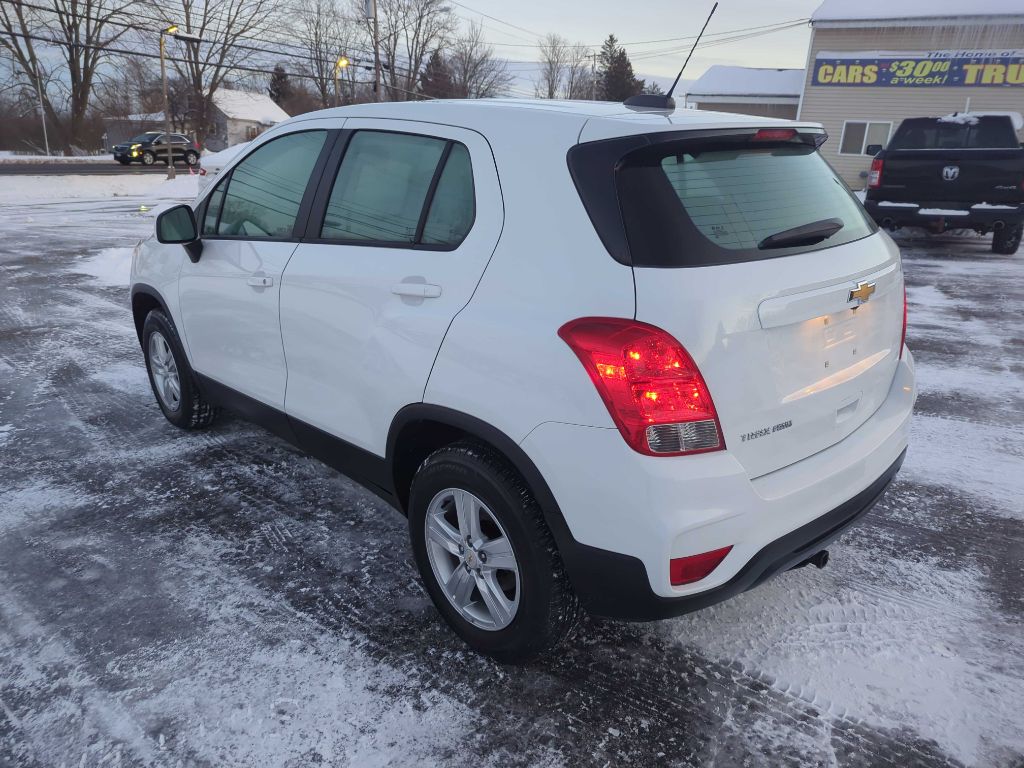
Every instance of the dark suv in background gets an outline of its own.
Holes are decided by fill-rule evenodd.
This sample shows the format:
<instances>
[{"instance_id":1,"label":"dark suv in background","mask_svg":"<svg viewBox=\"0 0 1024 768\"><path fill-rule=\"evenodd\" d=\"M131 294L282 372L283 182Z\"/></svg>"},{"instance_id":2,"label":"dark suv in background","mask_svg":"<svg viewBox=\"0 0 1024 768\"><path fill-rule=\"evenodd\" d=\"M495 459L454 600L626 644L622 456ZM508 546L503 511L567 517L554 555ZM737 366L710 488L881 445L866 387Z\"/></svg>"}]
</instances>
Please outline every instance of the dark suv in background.
<instances>
[{"instance_id":1,"label":"dark suv in background","mask_svg":"<svg viewBox=\"0 0 1024 768\"><path fill-rule=\"evenodd\" d=\"M112 150L115 160L125 165L138 161L145 165L153 165L156 161L167 162L167 146L164 132L152 131L137 136L126 142L113 146ZM185 135L171 133L170 138L172 162L184 161L187 166L199 165L200 153L199 146Z\"/></svg>"}]
</instances>

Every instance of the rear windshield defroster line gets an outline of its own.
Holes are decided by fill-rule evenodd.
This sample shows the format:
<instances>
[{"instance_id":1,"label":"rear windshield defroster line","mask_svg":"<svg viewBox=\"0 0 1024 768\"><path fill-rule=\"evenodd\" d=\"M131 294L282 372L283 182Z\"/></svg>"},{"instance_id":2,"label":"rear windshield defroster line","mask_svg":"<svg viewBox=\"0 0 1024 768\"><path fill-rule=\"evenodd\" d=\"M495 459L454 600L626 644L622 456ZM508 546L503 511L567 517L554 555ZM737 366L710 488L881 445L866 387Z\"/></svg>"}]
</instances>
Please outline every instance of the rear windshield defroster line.
<instances>
[{"instance_id":1,"label":"rear windshield defroster line","mask_svg":"<svg viewBox=\"0 0 1024 768\"><path fill-rule=\"evenodd\" d=\"M873 234L877 229L864 208L815 149L822 136L805 133L786 141L751 141L754 131L733 132L686 132L629 137L578 145L568 152L569 167L587 211L604 244L618 262L639 267L690 267L745 262L832 248ZM787 247L759 248L767 237L827 219L842 223L828 238L804 238Z\"/></svg>"}]
</instances>

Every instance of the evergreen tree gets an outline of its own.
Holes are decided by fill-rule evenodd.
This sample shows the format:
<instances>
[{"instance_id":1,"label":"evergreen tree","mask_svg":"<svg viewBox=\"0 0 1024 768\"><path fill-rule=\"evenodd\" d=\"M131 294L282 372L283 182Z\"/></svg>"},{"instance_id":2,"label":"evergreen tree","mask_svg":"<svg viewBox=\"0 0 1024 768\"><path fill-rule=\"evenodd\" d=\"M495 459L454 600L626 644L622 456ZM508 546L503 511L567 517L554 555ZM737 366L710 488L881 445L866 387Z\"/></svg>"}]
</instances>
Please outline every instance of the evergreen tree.
<instances>
[{"instance_id":1,"label":"evergreen tree","mask_svg":"<svg viewBox=\"0 0 1024 768\"><path fill-rule=\"evenodd\" d=\"M599 54L598 81L598 95L600 99L611 101L623 101L631 96L639 94L644 86L644 81L637 79L634 74L632 65L624 48L620 47L614 35L610 35L603 44Z\"/></svg>"},{"instance_id":2,"label":"evergreen tree","mask_svg":"<svg viewBox=\"0 0 1024 768\"><path fill-rule=\"evenodd\" d=\"M438 98L453 98L455 89L452 72L450 67L439 50L434 50L430 56L421 76L419 90L423 95Z\"/></svg>"},{"instance_id":3,"label":"evergreen tree","mask_svg":"<svg viewBox=\"0 0 1024 768\"><path fill-rule=\"evenodd\" d=\"M651 95L664 95L664 90L654 81L649 81L643 80L640 81L642 86L641 91L642 94Z\"/></svg>"},{"instance_id":4,"label":"evergreen tree","mask_svg":"<svg viewBox=\"0 0 1024 768\"><path fill-rule=\"evenodd\" d=\"M282 105L290 100L294 94L294 89L292 84L286 71L282 65L278 64L274 68L270 78L268 91L270 96L275 103Z\"/></svg>"}]
</instances>

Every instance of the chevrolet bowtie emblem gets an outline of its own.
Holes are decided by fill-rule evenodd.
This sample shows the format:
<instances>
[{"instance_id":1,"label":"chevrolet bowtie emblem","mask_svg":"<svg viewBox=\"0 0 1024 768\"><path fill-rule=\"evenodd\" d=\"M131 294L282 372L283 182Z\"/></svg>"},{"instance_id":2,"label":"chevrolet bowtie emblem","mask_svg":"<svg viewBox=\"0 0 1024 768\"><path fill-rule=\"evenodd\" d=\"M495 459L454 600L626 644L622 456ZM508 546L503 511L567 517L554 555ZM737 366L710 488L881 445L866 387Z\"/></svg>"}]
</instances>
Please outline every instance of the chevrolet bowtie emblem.
<instances>
[{"instance_id":1,"label":"chevrolet bowtie emblem","mask_svg":"<svg viewBox=\"0 0 1024 768\"><path fill-rule=\"evenodd\" d=\"M851 290L849 294L848 301L852 301L857 300L861 303L866 302L875 291L875 283L859 282L856 289Z\"/></svg>"}]
</instances>

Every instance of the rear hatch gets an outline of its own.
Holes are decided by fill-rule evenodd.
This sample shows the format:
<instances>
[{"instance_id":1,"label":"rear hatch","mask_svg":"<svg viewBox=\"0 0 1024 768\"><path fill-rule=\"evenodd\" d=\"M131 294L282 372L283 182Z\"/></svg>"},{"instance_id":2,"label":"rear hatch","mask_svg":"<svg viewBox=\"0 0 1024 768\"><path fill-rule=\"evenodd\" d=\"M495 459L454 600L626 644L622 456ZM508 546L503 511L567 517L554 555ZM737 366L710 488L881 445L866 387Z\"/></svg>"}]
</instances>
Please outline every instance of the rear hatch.
<instances>
[{"instance_id":1,"label":"rear hatch","mask_svg":"<svg viewBox=\"0 0 1024 768\"><path fill-rule=\"evenodd\" d=\"M903 121L882 157L881 185L868 191L871 199L899 202L1018 204L1024 197L1021 184L1024 179L1024 149L1020 148L1011 120L1005 116L969 116L946 118L914 118Z\"/></svg>"},{"instance_id":2,"label":"rear hatch","mask_svg":"<svg viewBox=\"0 0 1024 768\"><path fill-rule=\"evenodd\" d=\"M903 310L903 283L898 251L887 236L879 233L860 204L816 151L822 135L775 129L768 131L655 135L646 146L627 152L616 165L615 182L636 289L637 319L665 329L681 342L700 368L717 409L727 448L754 478L794 463L844 439L874 413L887 396L899 357Z\"/></svg>"}]
</instances>

